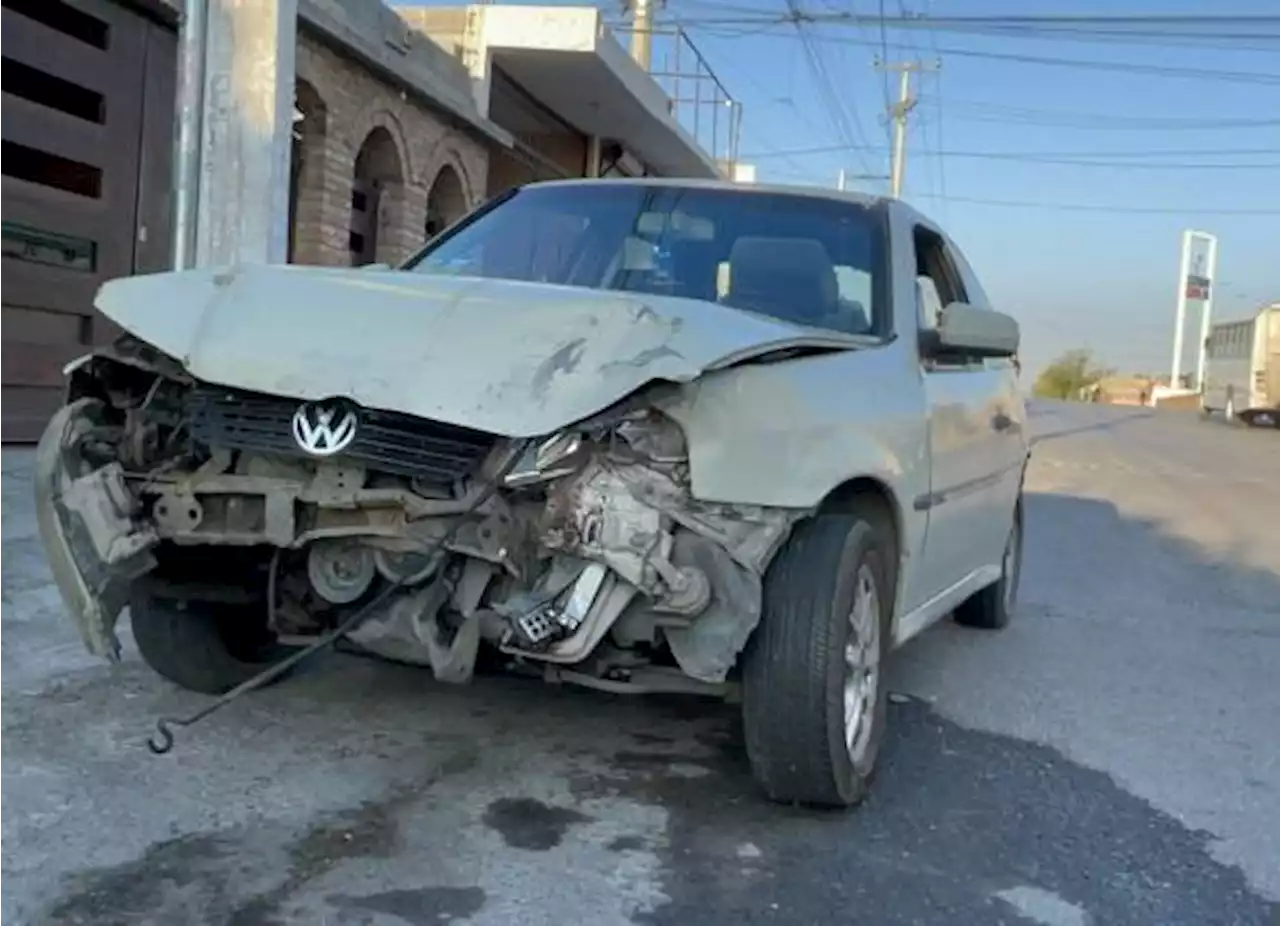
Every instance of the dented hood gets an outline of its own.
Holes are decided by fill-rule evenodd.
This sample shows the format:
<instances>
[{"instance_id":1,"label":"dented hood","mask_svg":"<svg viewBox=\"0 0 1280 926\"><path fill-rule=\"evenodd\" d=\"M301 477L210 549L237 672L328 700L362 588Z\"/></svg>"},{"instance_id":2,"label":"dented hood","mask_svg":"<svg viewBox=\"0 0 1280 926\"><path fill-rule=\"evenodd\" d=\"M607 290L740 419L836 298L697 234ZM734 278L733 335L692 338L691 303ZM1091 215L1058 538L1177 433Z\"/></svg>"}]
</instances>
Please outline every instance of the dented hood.
<instances>
[{"instance_id":1,"label":"dented hood","mask_svg":"<svg viewBox=\"0 0 1280 926\"><path fill-rule=\"evenodd\" d=\"M345 396L365 406L401 412L512 437L543 435L600 411L652 380L688 381L710 370L790 347L853 348L860 342L703 301L499 280L427 275L410 272L257 265L228 269L193 270L119 279L103 285L95 303L102 313L134 335L180 361L194 378L221 385L306 400Z\"/></svg>"}]
</instances>

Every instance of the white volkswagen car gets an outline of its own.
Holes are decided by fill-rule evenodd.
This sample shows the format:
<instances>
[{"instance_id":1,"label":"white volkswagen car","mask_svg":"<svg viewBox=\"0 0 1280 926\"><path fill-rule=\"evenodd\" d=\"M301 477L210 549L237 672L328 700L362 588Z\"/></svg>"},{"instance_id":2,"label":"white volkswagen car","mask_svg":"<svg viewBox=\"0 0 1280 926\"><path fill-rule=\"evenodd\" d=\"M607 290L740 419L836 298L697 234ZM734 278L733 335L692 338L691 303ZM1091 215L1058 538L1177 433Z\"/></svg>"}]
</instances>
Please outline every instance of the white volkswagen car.
<instances>
[{"instance_id":1,"label":"white volkswagen car","mask_svg":"<svg viewBox=\"0 0 1280 926\"><path fill-rule=\"evenodd\" d=\"M1027 428L1013 363L1019 327L992 307L964 257L940 229L903 203L819 190L661 180L588 181L534 184L500 196L436 238L399 270L250 265L143 276L107 283L95 304L128 335L71 366L68 397L39 444L37 497L42 539L69 610L93 653L118 659L117 617L127 605L140 655L166 679L214 695L270 677L301 652L343 639L374 653L423 665L447 682L469 681L480 656L551 679L615 691L741 694L749 759L766 794L781 801L850 806L866 794L886 720L885 655L947 614L969 626L998 629L1009 620L1019 582Z\"/></svg>"}]
</instances>

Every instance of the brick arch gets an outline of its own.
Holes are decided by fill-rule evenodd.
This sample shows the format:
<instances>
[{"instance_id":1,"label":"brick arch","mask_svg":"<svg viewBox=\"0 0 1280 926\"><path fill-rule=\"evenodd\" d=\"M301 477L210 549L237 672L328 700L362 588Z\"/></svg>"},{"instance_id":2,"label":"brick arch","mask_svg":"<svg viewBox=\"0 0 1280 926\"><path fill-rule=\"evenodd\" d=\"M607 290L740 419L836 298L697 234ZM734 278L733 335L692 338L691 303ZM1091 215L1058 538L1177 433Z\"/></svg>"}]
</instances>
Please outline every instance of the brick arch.
<instances>
[{"instance_id":1,"label":"brick arch","mask_svg":"<svg viewBox=\"0 0 1280 926\"><path fill-rule=\"evenodd\" d=\"M460 219L470 211L472 198L468 190L466 177L458 165L447 160L440 164L427 191L426 235L429 239Z\"/></svg>"},{"instance_id":2,"label":"brick arch","mask_svg":"<svg viewBox=\"0 0 1280 926\"><path fill-rule=\"evenodd\" d=\"M461 182L468 210L475 208L484 196L482 188L485 178L482 171L477 172L456 146L447 142L441 143L433 153L433 161L430 172L430 182L423 185L430 190L446 167L452 169Z\"/></svg>"},{"instance_id":3,"label":"brick arch","mask_svg":"<svg viewBox=\"0 0 1280 926\"><path fill-rule=\"evenodd\" d=\"M406 143L407 134L401 120L393 113L386 109L376 109L369 111L360 111L353 123L349 128L348 139L353 156L359 152L371 134L378 129L383 129L389 136L394 145L403 173L402 182L408 185L418 185L421 174L420 166L412 155L411 147Z\"/></svg>"},{"instance_id":4,"label":"brick arch","mask_svg":"<svg viewBox=\"0 0 1280 926\"><path fill-rule=\"evenodd\" d=\"M327 97L322 89L303 76L296 76L294 88L294 112L302 117L292 123L290 171L288 261L304 263L328 263L323 239L325 180L330 153L333 118Z\"/></svg>"}]
</instances>

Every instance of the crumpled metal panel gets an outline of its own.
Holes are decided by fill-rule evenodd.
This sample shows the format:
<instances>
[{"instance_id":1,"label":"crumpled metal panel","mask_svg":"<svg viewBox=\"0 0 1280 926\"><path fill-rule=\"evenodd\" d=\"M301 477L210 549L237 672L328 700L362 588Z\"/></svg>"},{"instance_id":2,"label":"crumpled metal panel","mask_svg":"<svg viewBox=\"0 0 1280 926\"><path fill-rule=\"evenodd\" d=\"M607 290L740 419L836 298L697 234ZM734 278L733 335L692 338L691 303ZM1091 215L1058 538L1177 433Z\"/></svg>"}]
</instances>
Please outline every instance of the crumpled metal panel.
<instances>
[{"instance_id":1,"label":"crumpled metal panel","mask_svg":"<svg viewBox=\"0 0 1280 926\"><path fill-rule=\"evenodd\" d=\"M346 396L363 405L507 436L540 436L587 418L654 380L688 382L708 371L780 349L809 346L840 350L865 346L865 341L833 332L818 331L709 303L653 295L406 272L371 273L349 268L249 266L197 269L113 280L102 287L94 305L110 319L180 362L192 376L207 382L300 400Z\"/></svg>"}]
</instances>

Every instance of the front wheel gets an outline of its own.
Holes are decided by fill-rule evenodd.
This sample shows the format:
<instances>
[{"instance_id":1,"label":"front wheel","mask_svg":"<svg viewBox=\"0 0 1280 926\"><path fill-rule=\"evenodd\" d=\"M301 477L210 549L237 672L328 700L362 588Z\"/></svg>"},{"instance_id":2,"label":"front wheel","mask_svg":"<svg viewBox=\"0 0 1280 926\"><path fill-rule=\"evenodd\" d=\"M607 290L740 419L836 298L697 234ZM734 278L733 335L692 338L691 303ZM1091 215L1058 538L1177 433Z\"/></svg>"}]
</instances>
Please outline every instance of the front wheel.
<instances>
[{"instance_id":1,"label":"front wheel","mask_svg":"<svg viewBox=\"0 0 1280 926\"><path fill-rule=\"evenodd\" d=\"M779 802L841 807L853 806L867 796L887 718L883 662L889 651L897 544L889 516L879 504L868 500L852 513L821 515L798 526L766 575L763 618L745 653L743 667L743 715L747 753L755 777L769 798Z\"/></svg>"},{"instance_id":2,"label":"front wheel","mask_svg":"<svg viewBox=\"0 0 1280 926\"><path fill-rule=\"evenodd\" d=\"M130 607L133 635L144 661L158 674L184 688L204 694L219 695L241 684L287 656L291 650L279 644L266 625L265 614L259 619L249 608L194 600L162 598L136 589Z\"/></svg>"}]
</instances>

